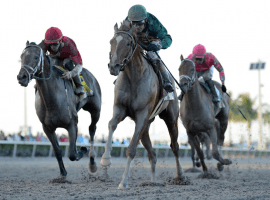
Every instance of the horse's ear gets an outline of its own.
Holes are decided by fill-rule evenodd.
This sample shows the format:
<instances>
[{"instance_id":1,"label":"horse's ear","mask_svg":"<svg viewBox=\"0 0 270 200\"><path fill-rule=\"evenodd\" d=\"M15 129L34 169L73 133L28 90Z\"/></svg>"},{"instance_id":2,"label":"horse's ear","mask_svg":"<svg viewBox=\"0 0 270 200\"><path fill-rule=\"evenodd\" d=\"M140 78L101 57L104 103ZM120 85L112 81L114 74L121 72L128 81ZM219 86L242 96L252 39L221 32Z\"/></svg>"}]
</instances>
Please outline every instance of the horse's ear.
<instances>
[{"instance_id":1,"label":"horse's ear","mask_svg":"<svg viewBox=\"0 0 270 200\"><path fill-rule=\"evenodd\" d=\"M181 53L180 59L181 61L184 60L183 55Z\"/></svg>"},{"instance_id":2,"label":"horse's ear","mask_svg":"<svg viewBox=\"0 0 270 200\"><path fill-rule=\"evenodd\" d=\"M115 34L117 31L118 33L118 24L116 23L114 27Z\"/></svg>"},{"instance_id":3,"label":"horse's ear","mask_svg":"<svg viewBox=\"0 0 270 200\"><path fill-rule=\"evenodd\" d=\"M28 40L26 43L26 47L27 46L30 44Z\"/></svg>"}]
</instances>

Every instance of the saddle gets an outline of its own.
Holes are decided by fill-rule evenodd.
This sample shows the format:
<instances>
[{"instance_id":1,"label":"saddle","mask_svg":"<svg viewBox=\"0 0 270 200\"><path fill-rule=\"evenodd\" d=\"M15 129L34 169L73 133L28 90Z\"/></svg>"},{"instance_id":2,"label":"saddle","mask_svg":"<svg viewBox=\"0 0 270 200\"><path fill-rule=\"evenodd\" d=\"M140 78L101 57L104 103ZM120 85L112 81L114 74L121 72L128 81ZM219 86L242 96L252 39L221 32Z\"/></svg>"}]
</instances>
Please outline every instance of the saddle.
<instances>
[{"instance_id":1,"label":"saddle","mask_svg":"<svg viewBox=\"0 0 270 200\"><path fill-rule=\"evenodd\" d=\"M199 77L199 82L201 86L211 97L212 100L213 98L213 96L209 87L208 84L206 84L202 79L201 81ZM224 107L226 106L224 105L222 95L221 95L219 90L218 90L216 86L214 86L216 90L216 92L220 101L219 102L219 107L220 109ZM216 115L218 112L219 111L216 111Z\"/></svg>"}]
</instances>

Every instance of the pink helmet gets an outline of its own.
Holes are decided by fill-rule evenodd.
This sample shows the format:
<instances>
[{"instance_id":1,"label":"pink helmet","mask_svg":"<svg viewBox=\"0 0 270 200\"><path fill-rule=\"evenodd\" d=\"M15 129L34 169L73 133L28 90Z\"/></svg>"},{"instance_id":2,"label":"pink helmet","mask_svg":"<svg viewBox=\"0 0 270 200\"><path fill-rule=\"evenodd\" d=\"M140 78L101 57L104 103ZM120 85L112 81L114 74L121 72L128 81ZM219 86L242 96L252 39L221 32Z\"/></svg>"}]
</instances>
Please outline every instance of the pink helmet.
<instances>
[{"instance_id":1,"label":"pink helmet","mask_svg":"<svg viewBox=\"0 0 270 200\"><path fill-rule=\"evenodd\" d=\"M193 49L193 53L192 51L193 55L195 55L196 58L203 58L206 54L206 50L204 46L200 44L196 45Z\"/></svg>"},{"instance_id":2,"label":"pink helmet","mask_svg":"<svg viewBox=\"0 0 270 200\"><path fill-rule=\"evenodd\" d=\"M52 27L48 29L45 34L45 38L44 42L47 44L51 44L56 43L61 40L63 36L61 30L58 28L56 27Z\"/></svg>"}]
</instances>

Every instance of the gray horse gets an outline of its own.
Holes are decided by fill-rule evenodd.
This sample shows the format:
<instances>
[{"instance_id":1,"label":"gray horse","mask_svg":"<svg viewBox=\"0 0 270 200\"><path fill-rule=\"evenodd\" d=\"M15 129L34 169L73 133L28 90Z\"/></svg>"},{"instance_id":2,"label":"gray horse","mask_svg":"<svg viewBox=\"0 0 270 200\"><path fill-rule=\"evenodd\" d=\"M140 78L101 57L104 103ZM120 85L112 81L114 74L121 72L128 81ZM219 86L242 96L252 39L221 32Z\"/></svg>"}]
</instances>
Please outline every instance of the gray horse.
<instances>
[{"instance_id":1,"label":"gray horse","mask_svg":"<svg viewBox=\"0 0 270 200\"><path fill-rule=\"evenodd\" d=\"M80 108L82 108L90 113L92 121L89 130L91 140L89 153L90 159L89 167L91 172L94 172L98 169L94 160L95 156L93 142L94 144L94 137L96 130L96 125L100 117L101 103L101 91L98 83L94 76L89 71L84 68L81 72L87 84L92 87L95 92L95 96L90 98L86 98L80 102L79 106L77 104L79 97L74 94L72 83L61 78L63 73L57 69L52 65L53 59L45 55L46 49L43 41L38 45L27 42L26 47L21 56L21 68L17 78L20 85L27 87L28 83L33 79L36 79L37 92L35 98L35 104L36 112L43 127L45 133L52 144L56 158L58 162L61 176L66 177L67 173L64 166L62 158L62 153L60 149L55 131L58 127L64 128L68 131L69 135L70 148L69 149L69 159L72 161L79 160L88 151L84 146L77 152L76 146L78 117L77 112Z\"/></svg>"},{"instance_id":2,"label":"gray horse","mask_svg":"<svg viewBox=\"0 0 270 200\"><path fill-rule=\"evenodd\" d=\"M183 56L181 54L181 64L179 68L180 82L181 85L186 94L185 95L181 103L180 110L180 114L183 124L186 129L189 139L189 140L195 148L201 161L202 166L205 173L207 170L204 160L204 156L202 150L201 151L199 140L195 137L203 132L208 134L211 140L212 144L212 152L213 158L219 161L217 166L220 171L224 170L223 169L223 165L229 165L233 162L228 159L223 159L221 148L223 145L224 139L224 135L227 128L228 123L229 105L229 100L226 94L221 92L221 85L215 81L216 86L222 94L223 103L226 106L220 109L215 113L214 108L211 97L200 84L197 77L195 69L195 65L193 61L188 59L183 59ZM220 147L219 151L218 145Z\"/></svg>"},{"instance_id":3,"label":"gray horse","mask_svg":"<svg viewBox=\"0 0 270 200\"><path fill-rule=\"evenodd\" d=\"M151 164L151 181L155 181L155 167L157 159L149 137L149 128L154 119L148 120L151 114L158 102L160 97L160 87L158 78L152 67L149 63L143 56L143 48L137 44L135 29L129 22L124 21L118 31L117 23L115 27L115 34L111 42L110 62L108 65L111 75L119 75L115 85L114 96L113 116L109 123L109 133L108 140L105 147L105 151L102 157L101 164L108 167L111 163L111 157L110 153L112 146L112 136L118 124L127 117L129 117L136 122L135 131L126 153L127 157L127 164L118 189L128 188L128 180L131 162L135 156L136 152L136 148L140 140L147 151L150 164ZM179 108L176 95L174 91L174 100L170 101L165 101L159 117L164 120L170 133L172 150L175 156L177 176L179 178L185 178L179 161L179 146L177 142L178 134L178 127L177 122L179 114Z\"/></svg>"}]
</instances>

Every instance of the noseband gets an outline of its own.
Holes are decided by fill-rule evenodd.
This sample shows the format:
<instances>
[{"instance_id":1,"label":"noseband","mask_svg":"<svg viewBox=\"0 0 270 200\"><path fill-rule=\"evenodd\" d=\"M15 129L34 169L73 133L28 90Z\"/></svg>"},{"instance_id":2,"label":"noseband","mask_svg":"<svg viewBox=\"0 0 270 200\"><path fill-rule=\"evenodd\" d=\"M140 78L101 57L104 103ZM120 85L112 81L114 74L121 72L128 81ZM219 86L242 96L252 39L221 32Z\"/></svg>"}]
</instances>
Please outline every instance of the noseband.
<instances>
[{"instance_id":1,"label":"noseband","mask_svg":"<svg viewBox=\"0 0 270 200\"><path fill-rule=\"evenodd\" d=\"M183 80L181 79L186 79L187 81L187 85L188 83L187 87L188 89L186 90L190 90L192 87L196 79L196 70L194 70L194 75L193 73L192 77L186 75L182 75L178 78L180 79L179 81ZM182 63L184 61L189 61L193 63L194 68L195 68L195 64L192 60L188 59L185 59L180 62Z\"/></svg>"},{"instance_id":2,"label":"noseband","mask_svg":"<svg viewBox=\"0 0 270 200\"><path fill-rule=\"evenodd\" d=\"M118 64L116 65L120 65L120 71L124 71L125 69L126 64L128 63L133 56L135 51L136 51L137 47L137 44L134 38L130 33L123 31L119 31L115 33L115 35L121 33L123 33L129 35L132 39L132 44L130 45L131 47L131 52L130 50L129 55L128 57L123 59L121 63L122 64ZM134 43L135 45L135 46L133 50L132 49Z\"/></svg>"},{"instance_id":3,"label":"noseband","mask_svg":"<svg viewBox=\"0 0 270 200\"><path fill-rule=\"evenodd\" d=\"M22 69L23 69L27 72L28 76L29 82L33 79L42 80L46 80L50 79L51 75L51 70L50 73L49 77L45 78L41 78L34 75L36 74L38 70L40 70L39 74L43 73L44 71L44 62L43 51L41 47L37 45L29 45L23 50L23 54L24 52L27 48L34 47L38 47L40 50L39 60L38 64L34 67L24 64L22 65ZM30 69L31 71L28 70Z\"/></svg>"}]
</instances>

